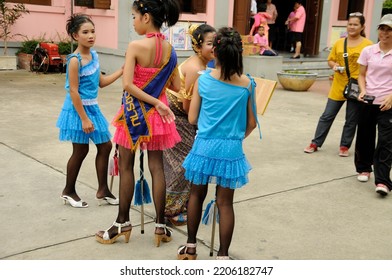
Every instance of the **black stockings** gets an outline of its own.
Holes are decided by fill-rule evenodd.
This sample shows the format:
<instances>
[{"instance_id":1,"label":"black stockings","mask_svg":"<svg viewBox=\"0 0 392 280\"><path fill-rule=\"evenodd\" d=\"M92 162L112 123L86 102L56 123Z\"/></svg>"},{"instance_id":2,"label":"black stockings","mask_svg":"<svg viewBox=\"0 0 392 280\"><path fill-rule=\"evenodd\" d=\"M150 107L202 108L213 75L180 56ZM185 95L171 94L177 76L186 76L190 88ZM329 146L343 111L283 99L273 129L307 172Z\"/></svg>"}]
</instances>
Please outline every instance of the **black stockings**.
<instances>
[{"instance_id":1,"label":"black stockings","mask_svg":"<svg viewBox=\"0 0 392 280\"><path fill-rule=\"evenodd\" d=\"M220 217L219 222L219 233L220 245L218 253L218 256L228 256L229 247L231 243L234 227L235 220L234 215L233 205L234 189L224 188L217 186L217 205Z\"/></svg>"},{"instance_id":2,"label":"black stockings","mask_svg":"<svg viewBox=\"0 0 392 280\"><path fill-rule=\"evenodd\" d=\"M120 181L119 204L119 210L116 222L123 223L130 220L129 214L130 208L134 193L135 179L134 168L133 170L135 159L135 153L128 149L121 146L119 146L119 165ZM148 151L148 165L152 179L152 193L156 214L156 223L165 224L164 217L166 190L165 179L163 169L162 151Z\"/></svg>"},{"instance_id":3,"label":"black stockings","mask_svg":"<svg viewBox=\"0 0 392 280\"><path fill-rule=\"evenodd\" d=\"M67 164L67 168L66 185L63 191L63 195L69 195L74 199L78 201L80 199L76 193L75 187L77 178L82 164L89 151L89 144L81 144L73 143L73 151L71 156ZM111 141L104 143L96 145L97 149L97 153L95 162L96 166L96 170L98 181L98 186L97 197L101 198L106 196L114 198L114 197L110 192L108 188L107 180L108 166L108 161L112 146Z\"/></svg>"},{"instance_id":4,"label":"black stockings","mask_svg":"<svg viewBox=\"0 0 392 280\"><path fill-rule=\"evenodd\" d=\"M152 179L152 185L153 199L156 212L156 222L160 224L165 224L164 216L166 196L166 187L164 174L163 163L163 151L148 151L148 164L150 172Z\"/></svg>"},{"instance_id":5,"label":"black stockings","mask_svg":"<svg viewBox=\"0 0 392 280\"><path fill-rule=\"evenodd\" d=\"M228 251L231 241L234 228L234 215L233 204L234 190L217 186L216 201L219 213L219 229L220 247L218 252L218 256L228 256ZM201 186L199 185L192 185L190 195L188 206L188 214L187 228L188 236L187 243L196 243L196 237L201 219L203 203L205 199L208 190L206 185ZM188 247L188 252L192 253L192 249Z\"/></svg>"},{"instance_id":6,"label":"black stockings","mask_svg":"<svg viewBox=\"0 0 392 280\"><path fill-rule=\"evenodd\" d=\"M135 180L133 167L134 165L135 153L128 149L121 146L119 146L119 175L120 173L119 180L120 184L119 189L119 210L118 215L116 220L118 223L122 223L130 221L129 213L132 200L134 193Z\"/></svg>"},{"instance_id":7,"label":"black stockings","mask_svg":"<svg viewBox=\"0 0 392 280\"><path fill-rule=\"evenodd\" d=\"M108 162L110 154L112 147L112 143L110 142L100 144L96 145L97 149L97 153L95 162L96 166L96 170L98 181L98 189L96 197L99 198L107 197L116 198L110 192L108 186L108 179L107 181L108 173Z\"/></svg>"},{"instance_id":8,"label":"black stockings","mask_svg":"<svg viewBox=\"0 0 392 280\"><path fill-rule=\"evenodd\" d=\"M83 161L87 155L89 150L89 144L79 144L73 143L73 151L71 156L67 164L66 185L63 191L62 195L67 195L78 201L80 200L79 196L76 193L75 185Z\"/></svg>"}]
</instances>

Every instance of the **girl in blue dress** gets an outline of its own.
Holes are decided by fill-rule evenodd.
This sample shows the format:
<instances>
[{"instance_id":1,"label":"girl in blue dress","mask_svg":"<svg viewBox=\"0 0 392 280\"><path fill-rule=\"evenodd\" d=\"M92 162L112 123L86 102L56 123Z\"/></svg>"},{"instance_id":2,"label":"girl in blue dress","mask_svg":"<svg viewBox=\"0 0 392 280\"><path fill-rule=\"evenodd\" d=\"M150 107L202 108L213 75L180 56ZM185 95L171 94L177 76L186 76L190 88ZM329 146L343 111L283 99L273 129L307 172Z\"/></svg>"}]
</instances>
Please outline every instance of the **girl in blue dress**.
<instances>
[{"instance_id":1,"label":"girl in blue dress","mask_svg":"<svg viewBox=\"0 0 392 280\"><path fill-rule=\"evenodd\" d=\"M100 201L105 201L110 204L117 205L119 200L110 192L107 184L108 162L112 146L108 123L99 108L97 99L98 93L98 87L104 87L112 83L122 75L122 68L112 74L107 76L103 76L100 71L98 56L95 50L91 49L95 42L96 37L94 24L88 16L83 14L75 14L68 19L66 28L67 32L78 45L75 51L67 57L67 69L65 86L66 92L65 101L57 122L57 126L60 130L59 137L61 141L71 141L73 146L73 151L67 165L66 185L61 196L65 203L68 202L72 207L81 208L85 208L89 205L81 199L76 193L75 184L83 161L87 155L89 150L89 142L91 141L97 146L96 169L98 180L98 187L96 198Z\"/></svg>"},{"instance_id":2,"label":"girl in blue dress","mask_svg":"<svg viewBox=\"0 0 392 280\"><path fill-rule=\"evenodd\" d=\"M216 201L219 213L219 229L220 245L217 259L228 259L228 252L232 237L234 226L234 217L233 202L234 190L241 187L248 182L248 173L251 168L243 152L242 143L245 137L249 135L257 125L256 108L254 95L255 83L251 77L243 74L242 49L241 37L238 32L231 28L224 27L219 30L214 40L214 44L216 60L216 69L206 71L195 84L188 117L189 123L198 125L198 132L191 151L185 159L183 164L186 179L192 183L188 210L187 230L188 234L187 244L180 247L177 253L177 259L196 259L196 237L202 214L202 208L207 192L207 187L210 182L216 184Z\"/></svg>"}]
</instances>

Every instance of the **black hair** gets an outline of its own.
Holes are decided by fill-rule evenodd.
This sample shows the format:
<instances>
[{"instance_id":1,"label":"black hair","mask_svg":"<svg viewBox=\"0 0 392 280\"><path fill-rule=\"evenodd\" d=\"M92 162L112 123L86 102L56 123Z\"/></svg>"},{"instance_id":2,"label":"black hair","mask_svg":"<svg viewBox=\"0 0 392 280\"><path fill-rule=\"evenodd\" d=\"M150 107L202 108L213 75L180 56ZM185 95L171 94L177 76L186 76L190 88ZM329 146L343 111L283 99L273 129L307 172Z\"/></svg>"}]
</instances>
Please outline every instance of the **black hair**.
<instances>
[{"instance_id":1,"label":"black hair","mask_svg":"<svg viewBox=\"0 0 392 280\"><path fill-rule=\"evenodd\" d=\"M365 25L365 17L361 14L362 15L358 15L361 13L357 12L359 13L353 13L353 15L348 17L350 18L348 19L353 18L358 18L362 27ZM366 37L366 35L364 29L363 29L360 34L361 36Z\"/></svg>"},{"instance_id":2,"label":"black hair","mask_svg":"<svg viewBox=\"0 0 392 280\"><path fill-rule=\"evenodd\" d=\"M230 80L230 77L235 74L241 76L243 72L242 42L240 34L234 29L229 27L224 27L219 29L216 36L214 41L215 53L217 63L221 68L221 78L224 80Z\"/></svg>"},{"instance_id":3,"label":"black hair","mask_svg":"<svg viewBox=\"0 0 392 280\"><path fill-rule=\"evenodd\" d=\"M267 4L265 3L259 3L257 6L257 12L266 12L267 8Z\"/></svg>"},{"instance_id":4,"label":"black hair","mask_svg":"<svg viewBox=\"0 0 392 280\"><path fill-rule=\"evenodd\" d=\"M71 38L75 40L75 39L73 36L73 34L77 33L79 30L82 24L89 22L90 23L94 26L95 26L94 22L92 20L88 15L78 13L80 14L74 14L69 17L66 24L66 30L69 36L71 36Z\"/></svg>"},{"instance_id":5,"label":"black hair","mask_svg":"<svg viewBox=\"0 0 392 280\"><path fill-rule=\"evenodd\" d=\"M151 15L153 22L154 26L159 29L162 27L163 23L166 23L168 27L172 26L176 24L179 18L180 8L178 0L137 0L133 2L133 8L143 15L147 13Z\"/></svg>"},{"instance_id":6,"label":"black hair","mask_svg":"<svg viewBox=\"0 0 392 280\"><path fill-rule=\"evenodd\" d=\"M205 39L205 34L213 32L216 32L215 28L207 24L201 24L190 34L189 34L191 37L192 47L196 54L197 50L196 47L198 47L200 48Z\"/></svg>"}]
</instances>

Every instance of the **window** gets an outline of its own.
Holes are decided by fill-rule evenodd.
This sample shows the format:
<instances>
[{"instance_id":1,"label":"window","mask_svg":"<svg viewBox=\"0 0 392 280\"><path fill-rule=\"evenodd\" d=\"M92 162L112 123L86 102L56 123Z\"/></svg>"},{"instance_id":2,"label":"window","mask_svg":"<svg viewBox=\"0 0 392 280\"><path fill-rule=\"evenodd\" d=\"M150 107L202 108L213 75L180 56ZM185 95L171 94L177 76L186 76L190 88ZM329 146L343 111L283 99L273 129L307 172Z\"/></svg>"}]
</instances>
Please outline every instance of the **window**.
<instances>
[{"instance_id":1,"label":"window","mask_svg":"<svg viewBox=\"0 0 392 280\"><path fill-rule=\"evenodd\" d=\"M181 12L184 13L194 13L192 14L201 13L206 13L206 0L180 0L179 3L180 1Z\"/></svg>"},{"instance_id":2,"label":"window","mask_svg":"<svg viewBox=\"0 0 392 280\"><path fill-rule=\"evenodd\" d=\"M18 3L29 4L42 5L51 6L51 0L10 0L6 2Z\"/></svg>"},{"instance_id":3,"label":"window","mask_svg":"<svg viewBox=\"0 0 392 280\"><path fill-rule=\"evenodd\" d=\"M111 0L74 0L74 5L77 6L83 6L91 8L102 9L110 9L111 4Z\"/></svg>"},{"instance_id":4,"label":"window","mask_svg":"<svg viewBox=\"0 0 392 280\"><path fill-rule=\"evenodd\" d=\"M340 0L339 6L338 19L339 20L347 20L349 16L349 14L355 12L359 12L363 13L364 4L364 0Z\"/></svg>"}]
</instances>

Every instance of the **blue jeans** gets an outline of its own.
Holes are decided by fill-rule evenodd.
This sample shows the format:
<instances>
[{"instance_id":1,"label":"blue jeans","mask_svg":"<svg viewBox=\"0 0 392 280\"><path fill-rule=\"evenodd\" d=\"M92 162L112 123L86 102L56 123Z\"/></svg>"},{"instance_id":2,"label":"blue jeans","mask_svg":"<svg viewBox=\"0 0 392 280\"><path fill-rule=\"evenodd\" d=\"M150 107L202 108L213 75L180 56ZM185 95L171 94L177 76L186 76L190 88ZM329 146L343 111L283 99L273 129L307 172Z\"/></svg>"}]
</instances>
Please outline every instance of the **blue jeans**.
<instances>
[{"instance_id":1,"label":"blue jeans","mask_svg":"<svg viewBox=\"0 0 392 280\"><path fill-rule=\"evenodd\" d=\"M316 130L314 138L311 142L317 145L317 147L321 147L326 139L334 120L339 112L345 101L336 101L329 98L324 111L319 120ZM345 147L350 148L355 135L357 125L359 116L359 112L363 105L363 103L353 100L347 100L345 122L343 129L341 138L340 145Z\"/></svg>"}]
</instances>

